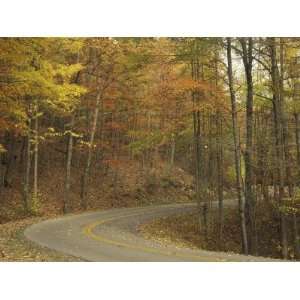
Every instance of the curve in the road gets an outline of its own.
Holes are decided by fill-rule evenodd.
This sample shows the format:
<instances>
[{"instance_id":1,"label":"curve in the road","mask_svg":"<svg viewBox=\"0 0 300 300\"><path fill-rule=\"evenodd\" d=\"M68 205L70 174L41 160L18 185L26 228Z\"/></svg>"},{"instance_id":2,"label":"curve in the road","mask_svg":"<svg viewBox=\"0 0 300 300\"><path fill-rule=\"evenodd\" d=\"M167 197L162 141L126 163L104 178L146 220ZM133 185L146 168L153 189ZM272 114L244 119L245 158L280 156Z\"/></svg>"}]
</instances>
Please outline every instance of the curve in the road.
<instances>
[{"instance_id":1,"label":"curve in the road","mask_svg":"<svg viewBox=\"0 0 300 300\"><path fill-rule=\"evenodd\" d=\"M196 209L195 204L173 204L171 205L154 206L135 208L113 209L112 210L74 215L49 220L33 225L27 228L24 233L28 239L40 245L90 261L272 261L271 259L227 253L214 252L202 250L194 250L186 248L179 248L174 245L162 245L153 241L145 240L138 232L137 227L141 224L149 221L154 218L191 211Z\"/></svg>"},{"instance_id":2,"label":"curve in the road","mask_svg":"<svg viewBox=\"0 0 300 300\"><path fill-rule=\"evenodd\" d=\"M102 221L98 221L89 225L84 228L83 233L93 239L102 243L105 243L120 247L124 247L124 248L137 250L145 252L157 254L162 255L170 255L170 252L167 252L162 249L151 248L143 246L129 244L129 243L118 241L113 240L94 233L94 229L98 226L109 223L118 219L126 217L131 217L129 218L135 217L140 215L138 214L129 214L131 215L127 215L119 217L112 218ZM172 253L173 256L186 259L198 259L201 257L198 255L187 255L179 253Z\"/></svg>"}]
</instances>

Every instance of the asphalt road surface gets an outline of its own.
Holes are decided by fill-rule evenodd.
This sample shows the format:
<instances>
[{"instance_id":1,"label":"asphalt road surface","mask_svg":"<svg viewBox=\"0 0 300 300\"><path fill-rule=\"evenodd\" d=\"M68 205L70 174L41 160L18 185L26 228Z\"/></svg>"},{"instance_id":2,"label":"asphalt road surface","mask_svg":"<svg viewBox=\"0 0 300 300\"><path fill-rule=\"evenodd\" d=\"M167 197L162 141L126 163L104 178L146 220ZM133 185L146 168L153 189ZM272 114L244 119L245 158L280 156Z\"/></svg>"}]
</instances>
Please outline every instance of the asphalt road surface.
<instances>
[{"instance_id":1,"label":"asphalt road surface","mask_svg":"<svg viewBox=\"0 0 300 300\"><path fill-rule=\"evenodd\" d=\"M99 262L108 261L150 262L203 261L211 261L215 262L222 261L274 261L272 259L234 254L208 251L202 250L194 250L187 248L181 248L169 244L165 246L159 243L145 239L138 233L137 228L140 224L148 222L155 218L169 215L193 211L197 207L193 204L171 204L173 205L150 206L146 207L114 209L104 211L70 215L63 217L48 220L31 226L26 229L24 233L28 239L42 246L75 256L87 261L95 261ZM230 201L225 205L233 205Z\"/></svg>"}]
</instances>

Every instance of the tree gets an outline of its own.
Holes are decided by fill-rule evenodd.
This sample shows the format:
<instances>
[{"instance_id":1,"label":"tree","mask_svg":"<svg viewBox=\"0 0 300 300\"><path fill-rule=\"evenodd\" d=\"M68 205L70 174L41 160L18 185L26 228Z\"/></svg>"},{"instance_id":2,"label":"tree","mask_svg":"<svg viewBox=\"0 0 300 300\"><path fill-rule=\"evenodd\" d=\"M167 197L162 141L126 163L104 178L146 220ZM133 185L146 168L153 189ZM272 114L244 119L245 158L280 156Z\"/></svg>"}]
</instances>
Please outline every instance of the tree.
<instances>
[{"instance_id":1,"label":"tree","mask_svg":"<svg viewBox=\"0 0 300 300\"><path fill-rule=\"evenodd\" d=\"M253 38L240 38L240 42L242 49L241 53L244 66L247 88L246 113L246 146L244 155L245 165L245 192L246 214L249 231L248 237L248 241L249 249L251 254L255 254L257 251L257 238L255 224L255 199L252 184L253 186L253 83L252 79L253 57Z\"/></svg>"},{"instance_id":2,"label":"tree","mask_svg":"<svg viewBox=\"0 0 300 300\"><path fill-rule=\"evenodd\" d=\"M239 136L238 138L239 132L238 126L237 109L236 98L235 94L233 78L232 57L231 38L226 39L227 45L226 43L227 51L227 63L228 81L230 94L231 104L232 124L232 128L234 144L235 169L236 183L236 187L237 195L239 203L239 211L240 217L242 238L243 252L248 255L248 241L246 225L245 214L245 203L243 195L243 190L241 176L241 168L240 163L241 159L240 157Z\"/></svg>"}]
</instances>

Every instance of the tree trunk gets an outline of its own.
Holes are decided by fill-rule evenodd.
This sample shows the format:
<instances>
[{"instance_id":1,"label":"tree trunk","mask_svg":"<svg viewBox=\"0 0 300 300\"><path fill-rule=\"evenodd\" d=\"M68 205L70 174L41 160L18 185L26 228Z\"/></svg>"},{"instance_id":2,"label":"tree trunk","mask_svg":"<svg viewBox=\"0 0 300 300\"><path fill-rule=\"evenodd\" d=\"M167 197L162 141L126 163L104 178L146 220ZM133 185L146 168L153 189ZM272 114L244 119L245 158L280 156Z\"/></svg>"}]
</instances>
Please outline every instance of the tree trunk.
<instances>
[{"instance_id":1,"label":"tree trunk","mask_svg":"<svg viewBox=\"0 0 300 300\"><path fill-rule=\"evenodd\" d=\"M75 112L73 112L71 119L68 140L67 153L66 172L65 188L64 193L63 212L64 214L69 212L70 207L69 202L70 187L71 173L72 158L73 150L73 130L75 119Z\"/></svg>"},{"instance_id":2,"label":"tree trunk","mask_svg":"<svg viewBox=\"0 0 300 300\"><path fill-rule=\"evenodd\" d=\"M195 166L195 172L196 194L196 200L198 205L199 213L199 221L200 231L202 232L205 239L207 238L207 209L208 211L207 198L204 194L203 185L201 181L201 170L204 168L201 168L202 151L201 150L201 121L199 108L197 107L199 104L199 98L200 96L198 91L192 91L193 107L193 130L194 144ZM192 79L198 82L199 78L199 62L197 57L193 57L191 66L192 68ZM202 199L206 199L203 202Z\"/></svg>"},{"instance_id":3,"label":"tree trunk","mask_svg":"<svg viewBox=\"0 0 300 300\"><path fill-rule=\"evenodd\" d=\"M253 83L252 76L253 56L252 52L253 48L253 43L252 38L241 38L240 41L242 48L242 57L245 71L247 87L246 112L246 146L244 155L245 165L245 197L246 219L246 223L248 226L249 231L248 238L248 244L249 250L251 254L255 254L257 250L256 236L255 215L255 200L254 193L252 185L253 185Z\"/></svg>"},{"instance_id":4,"label":"tree trunk","mask_svg":"<svg viewBox=\"0 0 300 300\"><path fill-rule=\"evenodd\" d=\"M285 111L284 102L284 39L280 37L280 106L280 110L282 126L282 140L284 151L284 169L286 173L286 176L285 176L288 187L289 195L291 198L293 195L293 186L291 173L290 162L290 157L291 157L288 145L288 123Z\"/></svg>"},{"instance_id":5,"label":"tree trunk","mask_svg":"<svg viewBox=\"0 0 300 300\"><path fill-rule=\"evenodd\" d=\"M220 113L218 113L217 116L218 120L217 121L218 128L217 129L217 171L217 176L218 188L217 186L218 194L218 202L219 208L218 206L219 222L219 249L221 249L221 245L223 237L224 214L223 209L223 147L222 138L223 140L222 131L222 121Z\"/></svg>"},{"instance_id":6,"label":"tree trunk","mask_svg":"<svg viewBox=\"0 0 300 300\"><path fill-rule=\"evenodd\" d=\"M7 154L6 169L5 168L3 183L4 181L4 187L11 187L10 177L11 167L14 159L15 141L13 134L8 133L9 147L9 148L6 154Z\"/></svg>"},{"instance_id":7,"label":"tree trunk","mask_svg":"<svg viewBox=\"0 0 300 300\"><path fill-rule=\"evenodd\" d=\"M233 131L234 147L235 166L236 182L236 189L238 198L239 206L239 211L241 228L242 238L242 246L244 254L248 254L248 242L246 226L245 211L245 203L243 195L242 183L241 176L241 168L240 163L241 159L240 156L239 137L239 133L237 119L237 113L236 100L233 82L232 58L231 55L231 38L227 38L227 50L228 72L229 86L231 102L232 126Z\"/></svg>"},{"instance_id":8,"label":"tree trunk","mask_svg":"<svg viewBox=\"0 0 300 300\"><path fill-rule=\"evenodd\" d=\"M217 162L217 183L218 205L218 214L219 228L218 243L218 247L221 251L222 247L224 219L223 198L223 127L223 122L222 118L223 118L221 111L217 108L216 117L216 138L217 158L216 156ZM219 60L218 53L218 49L215 49L215 84L216 100L218 100L218 86L219 82L218 61ZM209 151L212 152L212 146L210 141ZM213 162L213 157L209 160ZM211 132L210 134L210 140L211 138Z\"/></svg>"},{"instance_id":9,"label":"tree trunk","mask_svg":"<svg viewBox=\"0 0 300 300\"><path fill-rule=\"evenodd\" d=\"M296 259L300 259L300 239L298 223L298 217L297 213L294 213L293 216L293 222L294 240L294 245L295 257Z\"/></svg>"},{"instance_id":10,"label":"tree trunk","mask_svg":"<svg viewBox=\"0 0 300 300\"><path fill-rule=\"evenodd\" d=\"M299 113L295 113L294 115L295 121L295 133L296 147L297 157L298 175L298 179L296 183L299 187L300 183L300 115Z\"/></svg>"},{"instance_id":11,"label":"tree trunk","mask_svg":"<svg viewBox=\"0 0 300 300\"><path fill-rule=\"evenodd\" d=\"M38 200L38 159L39 141L38 130L39 132L38 115L38 104L36 99L35 106L35 110L34 129L34 141L35 139L34 148L34 170L33 189L33 198L34 204L36 204Z\"/></svg>"},{"instance_id":12,"label":"tree trunk","mask_svg":"<svg viewBox=\"0 0 300 300\"><path fill-rule=\"evenodd\" d=\"M24 180L24 209L25 211L29 211L30 209L30 180L31 160L31 117L29 117L28 120L28 127L27 140L26 159L26 166Z\"/></svg>"},{"instance_id":13,"label":"tree trunk","mask_svg":"<svg viewBox=\"0 0 300 300\"><path fill-rule=\"evenodd\" d=\"M283 134L282 105L280 97L280 83L279 72L277 63L276 38L269 38L270 53L271 59L271 73L273 93L273 100L274 122L275 129L276 149L276 154L278 162L278 166L277 171L278 175L279 187L278 202L280 207L284 206L283 205L284 191L284 173L285 168L284 155ZM287 227L285 213L282 211L280 211L281 233L281 243L282 255L285 260L288 256Z\"/></svg>"},{"instance_id":14,"label":"tree trunk","mask_svg":"<svg viewBox=\"0 0 300 300\"><path fill-rule=\"evenodd\" d=\"M171 168L172 168L174 164L175 154L176 140L175 136L172 136L171 145L171 151L170 160L170 164Z\"/></svg>"},{"instance_id":15,"label":"tree trunk","mask_svg":"<svg viewBox=\"0 0 300 300\"><path fill-rule=\"evenodd\" d=\"M96 100L94 113L93 120L90 137L89 142L88 155L86 163L86 165L82 179L81 203L81 205L83 209L87 209L88 203L87 204L88 192L88 185L90 170L91 163L94 145L95 132L96 132L98 120L99 110L99 106L101 98L101 92L98 92Z\"/></svg>"}]
</instances>

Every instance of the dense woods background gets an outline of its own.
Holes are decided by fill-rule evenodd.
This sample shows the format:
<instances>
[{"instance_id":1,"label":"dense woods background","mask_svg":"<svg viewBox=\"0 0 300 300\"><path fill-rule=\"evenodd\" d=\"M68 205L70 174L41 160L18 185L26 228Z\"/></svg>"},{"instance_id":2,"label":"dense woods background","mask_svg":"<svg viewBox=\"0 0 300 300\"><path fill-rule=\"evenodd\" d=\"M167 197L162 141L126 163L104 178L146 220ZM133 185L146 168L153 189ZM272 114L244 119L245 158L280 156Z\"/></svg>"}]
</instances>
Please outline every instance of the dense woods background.
<instances>
[{"instance_id":1,"label":"dense woods background","mask_svg":"<svg viewBox=\"0 0 300 300\"><path fill-rule=\"evenodd\" d=\"M223 207L226 198L238 198L238 209L237 226L241 253L256 255L260 253L262 239L267 240L273 256L294 259L300 256L299 232L300 126L300 81L300 40L293 38L0 38L0 223L36 214L64 213L96 208L142 205L158 202L193 201L198 203L198 220L201 236L209 241L213 228L217 228L218 249L223 250L228 228ZM219 204L217 214L212 213L211 204L215 200Z\"/></svg>"}]
</instances>

